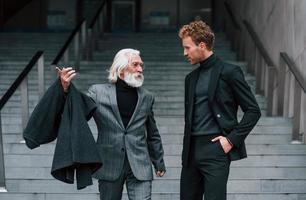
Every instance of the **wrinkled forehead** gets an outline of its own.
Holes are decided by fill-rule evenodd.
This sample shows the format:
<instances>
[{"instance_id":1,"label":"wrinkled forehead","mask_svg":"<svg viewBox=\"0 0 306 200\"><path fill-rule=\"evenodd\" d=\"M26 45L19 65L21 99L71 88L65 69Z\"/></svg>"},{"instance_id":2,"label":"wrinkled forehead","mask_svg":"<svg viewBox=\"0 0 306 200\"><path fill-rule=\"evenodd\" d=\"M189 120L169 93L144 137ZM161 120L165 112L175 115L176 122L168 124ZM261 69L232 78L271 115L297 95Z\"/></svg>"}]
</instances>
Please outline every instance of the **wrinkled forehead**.
<instances>
[{"instance_id":1,"label":"wrinkled forehead","mask_svg":"<svg viewBox=\"0 0 306 200\"><path fill-rule=\"evenodd\" d=\"M141 57L139 55L133 54L132 56L131 54L130 62L132 63L133 62L137 62L141 63L142 61Z\"/></svg>"}]
</instances>

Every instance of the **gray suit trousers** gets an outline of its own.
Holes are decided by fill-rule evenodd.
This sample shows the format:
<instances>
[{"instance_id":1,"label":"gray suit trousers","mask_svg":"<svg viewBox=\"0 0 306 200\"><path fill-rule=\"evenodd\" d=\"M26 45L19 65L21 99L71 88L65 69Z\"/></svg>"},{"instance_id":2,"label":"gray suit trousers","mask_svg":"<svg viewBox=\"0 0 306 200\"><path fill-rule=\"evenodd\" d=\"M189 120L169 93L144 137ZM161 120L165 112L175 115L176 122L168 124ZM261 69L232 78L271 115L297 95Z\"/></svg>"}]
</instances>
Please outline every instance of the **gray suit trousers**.
<instances>
[{"instance_id":1,"label":"gray suit trousers","mask_svg":"<svg viewBox=\"0 0 306 200\"><path fill-rule=\"evenodd\" d=\"M151 180L145 181L143 181L137 180L132 171L129 162L127 158L127 156L125 156L124 164L123 169L118 179L114 181L99 180L99 184L100 200L121 200L122 196L123 187L124 183L126 183L126 187L129 200L151 200L151 194L152 182Z\"/></svg>"}]
</instances>

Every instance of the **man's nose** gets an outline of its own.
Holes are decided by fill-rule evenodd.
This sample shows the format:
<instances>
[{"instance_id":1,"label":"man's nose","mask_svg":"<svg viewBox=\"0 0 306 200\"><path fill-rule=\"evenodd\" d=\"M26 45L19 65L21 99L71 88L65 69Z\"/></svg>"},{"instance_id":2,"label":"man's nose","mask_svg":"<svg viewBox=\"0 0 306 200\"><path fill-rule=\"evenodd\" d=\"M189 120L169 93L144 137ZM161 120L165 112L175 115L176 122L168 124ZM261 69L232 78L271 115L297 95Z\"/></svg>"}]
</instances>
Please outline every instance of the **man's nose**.
<instances>
[{"instance_id":1,"label":"man's nose","mask_svg":"<svg viewBox=\"0 0 306 200\"><path fill-rule=\"evenodd\" d=\"M188 56L188 54L184 49L184 53L183 53L186 58Z\"/></svg>"},{"instance_id":2,"label":"man's nose","mask_svg":"<svg viewBox=\"0 0 306 200\"><path fill-rule=\"evenodd\" d=\"M138 65L137 70L137 72L142 73L143 71L143 70L142 66Z\"/></svg>"}]
</instances>

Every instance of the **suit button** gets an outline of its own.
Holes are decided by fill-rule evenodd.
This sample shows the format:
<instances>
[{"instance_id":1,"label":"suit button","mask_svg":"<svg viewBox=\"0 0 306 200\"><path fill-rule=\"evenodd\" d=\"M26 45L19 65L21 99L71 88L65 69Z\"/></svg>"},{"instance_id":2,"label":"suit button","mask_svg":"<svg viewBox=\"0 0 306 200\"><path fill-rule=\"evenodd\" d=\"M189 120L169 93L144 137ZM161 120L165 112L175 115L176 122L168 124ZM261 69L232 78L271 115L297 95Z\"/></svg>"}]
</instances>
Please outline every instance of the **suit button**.
<instances>
[{"instance_id":1,"label":"suit button","mask_svg":"<svg viewBox=\"0 0 306 200\"><path fill-rule=\"evenodd\" d=\"M125 148L121 148L121 151L124 152L125 150Z\"/></svg>"},{"instance_id":2,"label":"suit button","mask_svg":"<svg viewBox=\"0 0 306 200\"><path fill-rule=\"evenodd\" d=\"M220 118L222 116L219 114L217 114L217 118Z\"/></svg>"}]
</instances>

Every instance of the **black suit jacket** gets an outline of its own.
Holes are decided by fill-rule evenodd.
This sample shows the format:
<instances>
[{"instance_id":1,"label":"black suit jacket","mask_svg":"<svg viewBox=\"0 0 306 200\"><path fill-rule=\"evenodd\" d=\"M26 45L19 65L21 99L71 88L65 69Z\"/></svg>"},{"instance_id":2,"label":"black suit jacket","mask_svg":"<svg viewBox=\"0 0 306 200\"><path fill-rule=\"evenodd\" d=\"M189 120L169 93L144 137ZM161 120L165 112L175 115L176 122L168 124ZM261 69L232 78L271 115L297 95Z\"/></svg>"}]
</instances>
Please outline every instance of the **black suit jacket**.
<instances>
[{"instance_id":1,"label":"black suit jacket","mask_svg":"<svg viewBox=\"0 0 306 200\"><path fill-rule=\"evenodd\" d=\"M230 140L234 146L232 150L228 153L231 160L236 160L244 158L247 156L244 141L246 137L257 123L261 115L260 110L255 98L250 89L250 88L245 80L243 73L240 67L222 62L218 57L214 62L208 89L208 103L217 122L222 131L222 134ZM199 76L200 68L197 68L186 76L185 83L185 125L182 158L183 166L188 166L190 145L191 130L194 104L194 95L197 81ZM244 113L243 117L239 123L237 119L237 114L238 106L240 106Z\"/></svg>"}]
</instances>

